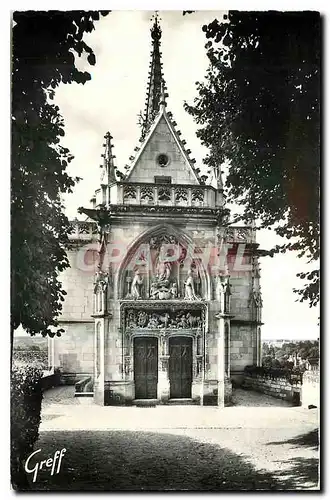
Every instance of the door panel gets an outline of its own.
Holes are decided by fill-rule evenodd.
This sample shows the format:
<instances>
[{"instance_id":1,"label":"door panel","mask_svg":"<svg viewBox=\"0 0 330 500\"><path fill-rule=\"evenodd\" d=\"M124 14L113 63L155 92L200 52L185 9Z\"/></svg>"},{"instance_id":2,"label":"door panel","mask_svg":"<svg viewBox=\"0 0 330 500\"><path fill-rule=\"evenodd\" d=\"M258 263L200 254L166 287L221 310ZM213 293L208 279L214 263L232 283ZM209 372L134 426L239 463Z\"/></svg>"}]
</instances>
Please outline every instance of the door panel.
<instances>
[{"instance_id":1,"label":"door panel","mask_svg":"<svg viewBox=\"0 0 330 500\"><path fill-rule=\"evenodd\" d=\"M170 396L172 398L191 398L192 370L192 339L189 337L173 337L169 339L169 351L170 355L169 362Z\"/></svg>"},{"instance_id":2,"label":"door panel","mask_svg":"<svg viewBox=\"0 0 330 500\"><path fill-rule=\"evenodd\" d=\"M157 399L158 365L158 339L151 337L139 337L134 339L134 369L135 391L135 399Z\"/></svg>"}]
</instances>

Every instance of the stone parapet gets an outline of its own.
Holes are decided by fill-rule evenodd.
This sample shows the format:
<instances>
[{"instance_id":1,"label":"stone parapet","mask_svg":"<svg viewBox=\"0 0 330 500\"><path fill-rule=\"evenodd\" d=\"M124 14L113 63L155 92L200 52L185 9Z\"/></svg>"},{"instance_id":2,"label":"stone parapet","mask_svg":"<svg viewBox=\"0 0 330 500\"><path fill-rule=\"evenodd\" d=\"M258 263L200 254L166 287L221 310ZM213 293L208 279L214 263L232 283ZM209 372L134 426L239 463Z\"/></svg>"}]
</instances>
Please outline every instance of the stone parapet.
<instances>
[{"instance_id":1,"label":"stone parapet","mask_svg":"<svg viewBox=\"0 0 330 500\"><path fill-rule=\"evenodd\" d=\"M307 407L310 405L315 405L313 406L319 407L320 403L320 371L318 370L305 371L303 375L302 394L301 400L302 402L302 406Z\"/></svg>"},{"instance_id":2,"label":"stone parapet","mask_svg":"<svg viewBox=\"0 0 330 500\"><path fill-rule=\"evenodd\" d=\"M301 384L292 384L287 380L283 378L278 378L274 379L263 377L258 376L254 377L244 374L244 379L242 384L242 388L247 389L252 389L256 391L276 398L285 400L290 402L294 405L300 405L301 396Z\"/></svg>"}]
</instances>

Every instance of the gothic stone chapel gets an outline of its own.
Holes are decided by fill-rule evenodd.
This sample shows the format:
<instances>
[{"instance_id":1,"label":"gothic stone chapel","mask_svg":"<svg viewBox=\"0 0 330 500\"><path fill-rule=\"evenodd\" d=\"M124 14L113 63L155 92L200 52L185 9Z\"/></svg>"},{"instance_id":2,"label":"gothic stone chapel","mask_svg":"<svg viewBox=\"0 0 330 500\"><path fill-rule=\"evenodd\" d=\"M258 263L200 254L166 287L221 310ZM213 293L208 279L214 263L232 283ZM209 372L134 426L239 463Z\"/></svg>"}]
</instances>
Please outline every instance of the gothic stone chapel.
<instances>
[{"instance_id":1,"label":"gothic stone chapel","mask_svg":"<svg viewBox=\"0 0 330 500\"><path fill-rule=\"evenodd\" d=\"M73 220L72 247L69 252L71 267L63 273L63 283L67 294L60 320L65 333L54 341L52 354L54 365L60 367L63 377L75 381L78 393L87 379L95 402L102 405L161 404L173 403L216 405L222 406L231 401L232 381L240 378L246 365L260 364L261 302L257 245L254 226L229 226L229 210L225 208L220 167L213 170L210 180L200 175L171 114L167 109L165 87L160 51L161 29L156 17L151 28L152 46L150 69L140 143L122 175L114 164L112 136L106 133L100 186L91 201L93 207L78 209L88 217L85 221ZM96 264L91 271L85 260L88 255L94 257Z\"/></svg>"}]
</instances>

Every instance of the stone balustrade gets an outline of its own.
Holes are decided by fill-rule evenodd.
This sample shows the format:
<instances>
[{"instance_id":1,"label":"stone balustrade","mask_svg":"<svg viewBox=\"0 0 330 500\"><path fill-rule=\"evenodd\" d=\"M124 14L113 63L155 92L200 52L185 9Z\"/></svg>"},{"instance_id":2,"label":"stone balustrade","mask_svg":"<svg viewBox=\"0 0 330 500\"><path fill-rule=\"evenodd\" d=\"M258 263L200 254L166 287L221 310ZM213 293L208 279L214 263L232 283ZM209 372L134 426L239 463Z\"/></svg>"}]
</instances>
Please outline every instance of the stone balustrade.
<instances>
[{"instance_id":1,"label":"stone balustrade","mask_svg":"<svg viewBox=\"0 0 330 500\"><path fill-rule=\"evenodd\" d=\"M71 222L72 231L69 237L70 240L76 240L87 241L94 240L98 232L97 223L93 221L80 221L76 219Z\"/></svg>"},{"instance_id":2,"label":"stone balustrade","mask_svg":"<svg viewBox=\"0 0 330 500\"><path fill-rule=\"evenodd\" d=\"M225 233L225 238L227 242L236 243L256 243L256 231L251 227L239 226L241 227L232 227L222 228Z\"/></svg>"},{"instance_id":3,"label":"stone balustrade","mask_svg":"<svg viewBox=\"0 0 330 500\"><path fill-rule=\"evenodd\" d=\"M194 186L166 184L126 183L118 183L118 203L126 205L142 205L165 206L202 207L215 207L216 199L216 190L211 186Z\"/></svg>"},{"instance_id":4,"label":"stone balustrade","mask_svg":"<svg viewBox=\"0 0 330 500\"><path fill-rule=\"evenodd\" d=\"M76 220L71 221L72 231L69 237L71 240L90 241L95 240L97 233L98 235L97 223L93 221L80 221L76 219ZM223 228L225 238L227 242L236 243L256 243L256 232L250 227L242 227L231 227Z\"/></svg>"}]
</instances>

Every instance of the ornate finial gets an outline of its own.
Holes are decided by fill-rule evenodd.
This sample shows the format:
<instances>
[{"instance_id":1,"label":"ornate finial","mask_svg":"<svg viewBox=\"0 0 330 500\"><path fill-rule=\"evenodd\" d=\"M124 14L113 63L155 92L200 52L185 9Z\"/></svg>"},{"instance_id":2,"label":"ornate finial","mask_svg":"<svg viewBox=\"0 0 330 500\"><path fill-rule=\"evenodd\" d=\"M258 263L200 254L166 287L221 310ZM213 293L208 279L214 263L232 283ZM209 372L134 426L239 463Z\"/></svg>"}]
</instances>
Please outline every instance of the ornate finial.
<instances>
[{"instance_id":1,"label":"ornate finial","mask_svg":"<svg viewBox=\"0 0 330 500\"><path fill-rule=\"evenodd\" d=\"M161 83L161 87L160 102L160 106L163 111L166 106L166 100L167 94L165 92L165 83L164 78Z\"/></svg>"},{"instance_id":2,"label":"ornate finial","mask_svg":"<svg viewBox=\"0 0 330 500\"><path fill-rule=\"evenodd\" d=\"M101 156L103 157L103 165L101 165L102 170L101 173L101 182L106 184L110 182L116 182L115 170L114 159L116 157L112 154L112 150L113 146L111 142L113 138L108 130L104 137L105 141L104 145L104 152Z\"/></svg>"},{"instance_id":3,"label":"ornate finial","mask_svg":"<svg viewBox=\"0 0 330 500\"><path fill-rule=\"evenodd\" d=\"M161 38L161 36L162 32L159 24L158 25L158 20L162 20L161 19L158 15L158 11L155 11L155 15L154 13L150 20L154 20L154 23L151 29L151 36L154 41L159 41Z\"/></svg>"},{"instance_id":4,"label":"ornate finial","mask_svg":"<svg viewBox=\"0 0 330 500\"><path fill-rule=\"evenodd\" d=\"M143 140L160 108L162 98L161 96L162 90L161 86L164 79L163 77L162 70L160 47L160 41L162 32L159 23L160 18L159 18L157 10L150 20L154 21L151 29L152 47L150 69L148 75L148 83L146 99L146 104L144 113L141 117L140 122L142 130L141 139Z\"/></svg>"}]
</instances>

